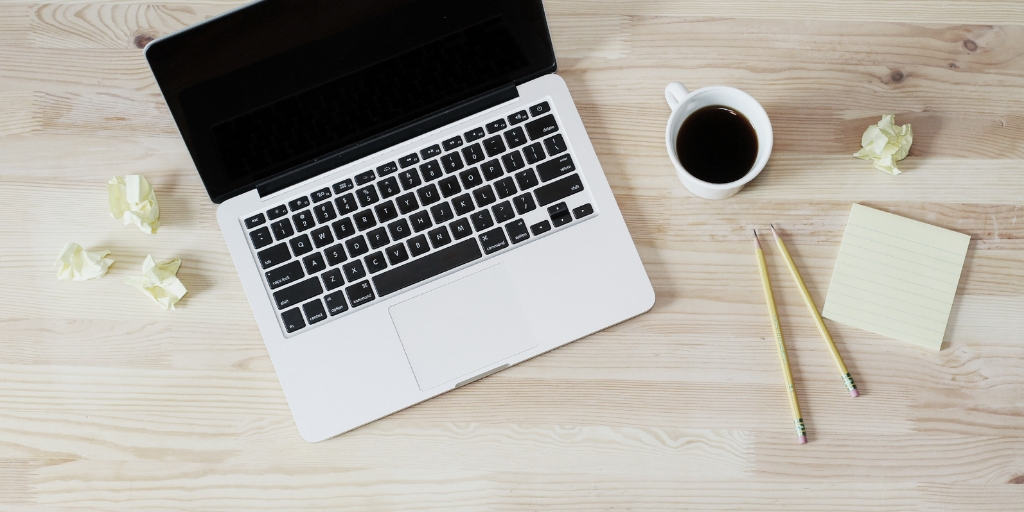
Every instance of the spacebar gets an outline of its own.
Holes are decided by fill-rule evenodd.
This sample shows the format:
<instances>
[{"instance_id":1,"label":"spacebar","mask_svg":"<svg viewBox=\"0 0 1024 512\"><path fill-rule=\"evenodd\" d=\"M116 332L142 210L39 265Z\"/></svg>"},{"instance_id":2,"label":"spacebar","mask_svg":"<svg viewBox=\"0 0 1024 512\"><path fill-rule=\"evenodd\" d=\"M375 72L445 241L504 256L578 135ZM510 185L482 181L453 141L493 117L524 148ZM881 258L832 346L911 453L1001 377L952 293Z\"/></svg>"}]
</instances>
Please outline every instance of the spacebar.
<instances>
[{"instance_id":1,"label":"spacebar","mask_svg":"<svg viewBox=\"0 0 1024 512\"><path fill-rule=\"evenodd\" d=\"M469 238L461 242L428 255L419 259L379 274L372 279L380 297L384 296L412 285L431 278L482 257L479 247L474 238Z\"/></svg>"}]
</instances>

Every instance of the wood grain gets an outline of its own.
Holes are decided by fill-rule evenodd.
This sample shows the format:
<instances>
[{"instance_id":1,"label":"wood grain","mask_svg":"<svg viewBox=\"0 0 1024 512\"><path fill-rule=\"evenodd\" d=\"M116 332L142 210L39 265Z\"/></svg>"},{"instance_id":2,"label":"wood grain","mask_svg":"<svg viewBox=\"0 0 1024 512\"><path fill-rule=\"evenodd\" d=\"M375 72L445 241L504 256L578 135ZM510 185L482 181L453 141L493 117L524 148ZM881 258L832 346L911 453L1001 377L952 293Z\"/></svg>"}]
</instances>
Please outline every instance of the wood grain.
<instances>
[{"instance_id":1,"label":"wood grain","mask_svg":"<svg viewBox=\"0 0 1024 512\"><path fill-rule=\"evenodd\" d=\"M333 440L313 445L299 439L200 183L140 52L148 41L238 6L238 1L185 0L158 2L0 2L0 356L0 511L101 510L757 510L1022 510L1024 488L1024 4L1015 0L713 1L548 1L546 7L562 75L568 82L656 290L657 304L650 313ZM822 303L848 212L854 201L970 234L972 240L942 352L933 353L839 325L829 325L865 395L850 400L773 246L765 247L812 443L795 446L747 235L751 226L780 225L815 299ZM728 202L699 201L681 188L665 155L663 85L673 79L695 87L731 83L762 101L775 124L775 151L765 174ZM163 227L155 237L117 226L104 211L106 178L136 172L149 176L161 199ZM887 111L914 125L916 143L900 177L887 176L850 157L865 126ZM184 257L181 276L191 291L176 313L164 313L122 282L147 254ZM106 279L81 283L56 282L51 260L67 240L112 250L117 261Z\"/></svg>"}]
</instances>

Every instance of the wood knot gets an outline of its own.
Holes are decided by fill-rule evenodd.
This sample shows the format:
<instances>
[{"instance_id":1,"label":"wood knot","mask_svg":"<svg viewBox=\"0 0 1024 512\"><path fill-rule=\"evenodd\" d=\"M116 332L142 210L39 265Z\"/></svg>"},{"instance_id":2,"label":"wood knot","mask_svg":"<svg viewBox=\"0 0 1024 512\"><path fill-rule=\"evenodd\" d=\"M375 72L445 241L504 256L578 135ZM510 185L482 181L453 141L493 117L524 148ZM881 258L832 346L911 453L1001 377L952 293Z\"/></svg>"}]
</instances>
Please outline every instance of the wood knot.
<instances>
[{"instance_id":1,"label":"wood knot","mask_svg":"<svg viewBox=\"0 0 1024 512\"><path fill-rule=\"evenodd\" d=\"M953 62L949 62L951 63L948 63L948 68L953 70L957 70L961 68L960 67L957 63Z\"/></svg>"},{"instance_id":2,"label":"wood knot","mask_svg":"<svg viewBox=\"0 0 1024 512\"><path fill-rule=\"evenodd\" d=\"M1024 484L1024 474L1020 475L1017 475L1011 478L1008 482L1010 484Z\"/></svg>"},{"instance_id":3,"label":"wood knot","mask_svg":"<svg viewBox=\"0 0 1024 512\"><path fill-rule=\"evenodd\" d=\"M154 37L151 35L143 33L144 34L139 34L134 37L133 42L134 46L140 49L144 48L149 43L154 40Z\"/></svg>"},{"instance_id":4,"label":"wood knot","mask_svg":"<svg viewBox=\"0 0 1024 512\"><path fill-rule=\"evenodd\" d=\"M976 42L970 39L965 39L963 42L963 46L967 51L972 52L976 51L978 48L978 46Z\"/></svg>"},{"instance_id":5,"label":"wood knot","mask_svg":"<svg viewBox=\"0 0 1024 512\"><path fill-rule=\"evenodd\" d=\"M898 83L902 82L905 78L905 74L900 70L895 70L890 73L889 79L890 78L891 83Z\"/></svg>"}]
</instances>

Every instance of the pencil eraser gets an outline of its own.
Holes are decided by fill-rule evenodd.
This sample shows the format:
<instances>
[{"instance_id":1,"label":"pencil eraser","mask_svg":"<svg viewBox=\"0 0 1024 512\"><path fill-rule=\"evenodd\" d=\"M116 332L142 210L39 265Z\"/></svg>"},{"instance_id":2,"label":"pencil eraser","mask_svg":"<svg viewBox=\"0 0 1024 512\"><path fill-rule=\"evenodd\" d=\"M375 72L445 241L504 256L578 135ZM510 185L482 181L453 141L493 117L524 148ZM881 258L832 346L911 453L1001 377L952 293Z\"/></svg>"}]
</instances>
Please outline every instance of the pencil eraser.
<instances>
[{"instance_id":1,"label":"pencil eraser","mask_svg":"<svg viewBox=\"0 0 1024 512\"><path fill-rule=\"evenodd\" d=\"M857 397L859 396L859 392L857 389L853 389L849 391L852 397Z\"/></svg>"},{"instance_id":2,"label":"pencil eraser","mask_svg":"<svg viewBox=\"0 0 1024 512\"><path fill-rule=\"evenodd\" d=\"M800 435L799 437L798 435L798 440L799 444L806 444L807 442L807 437L804 435Z\"/></svg>"}]
</instances>

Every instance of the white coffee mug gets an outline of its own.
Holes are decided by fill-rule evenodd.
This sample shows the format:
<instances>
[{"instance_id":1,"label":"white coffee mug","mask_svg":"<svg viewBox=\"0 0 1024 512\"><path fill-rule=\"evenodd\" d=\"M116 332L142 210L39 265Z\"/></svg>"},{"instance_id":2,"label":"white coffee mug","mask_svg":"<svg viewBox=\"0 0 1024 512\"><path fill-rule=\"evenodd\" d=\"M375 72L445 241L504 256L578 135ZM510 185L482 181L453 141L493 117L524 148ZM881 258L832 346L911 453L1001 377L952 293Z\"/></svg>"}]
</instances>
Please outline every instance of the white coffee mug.
<instances>
[{"instance_id":1,"label":"white coffee mug","mask_svg":"<svg viewBox=\"0 0 1024 512\"><path fill-rule=\"evenodd\" d=\"M665 89L666 100L672 111L666 126L666 143L669 155L677 171L678 176L683 185L696 196L709 199L724 199L736 194L742 187L758 176L767 163L772 149L773 139L772 127L766 112L754 98L739 89L723 86L706 87L690 92L680 82L670 82ZM721 105L743 114L751 124L755 132L758 144L758 151L751 169L741 178L735 181L721 184L708 182L697 178L684 168L677 153L676 138L684 121L692 114L701 108L715 105Z\"/></svg>"}]
</instances>

